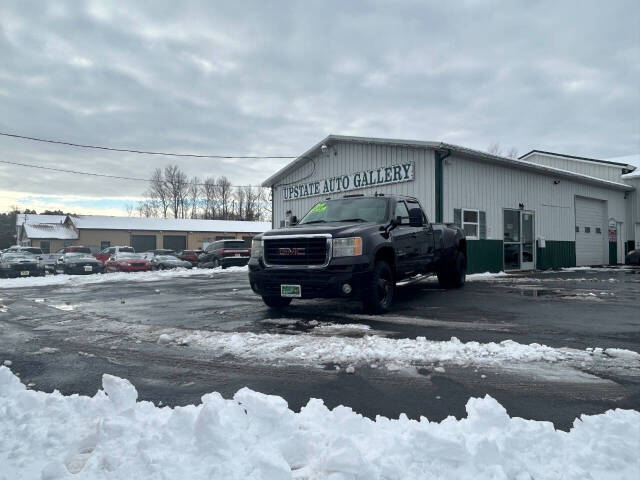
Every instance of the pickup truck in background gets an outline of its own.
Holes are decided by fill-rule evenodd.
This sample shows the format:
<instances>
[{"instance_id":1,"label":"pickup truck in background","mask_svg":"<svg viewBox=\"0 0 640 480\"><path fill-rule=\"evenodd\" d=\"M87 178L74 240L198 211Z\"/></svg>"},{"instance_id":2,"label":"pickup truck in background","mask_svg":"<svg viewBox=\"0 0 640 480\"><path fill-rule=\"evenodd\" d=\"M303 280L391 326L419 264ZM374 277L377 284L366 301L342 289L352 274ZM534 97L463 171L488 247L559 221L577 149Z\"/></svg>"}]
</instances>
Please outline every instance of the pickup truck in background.
<instances>
[{"instance_id":1,"label":"pickup truck in background","mask_svg":"<svg viewBox=\"0 0 640 480\"><path fill-rule=\"evenodd\" d=\"M376 195L372 197L350 195L317 203L298 223L294 216L293 227L268 231L254 238L249 263L249 279L252 290L262 296L264 303L273 308L287 307L294 298L359 298L368 313L383 313L391 309L396 283L412 277L435 274L443 288L462 287L465 282L467 262L465 234L459 227L430 223L418 201L414 197Z\"/></svg>"}]
</instances>

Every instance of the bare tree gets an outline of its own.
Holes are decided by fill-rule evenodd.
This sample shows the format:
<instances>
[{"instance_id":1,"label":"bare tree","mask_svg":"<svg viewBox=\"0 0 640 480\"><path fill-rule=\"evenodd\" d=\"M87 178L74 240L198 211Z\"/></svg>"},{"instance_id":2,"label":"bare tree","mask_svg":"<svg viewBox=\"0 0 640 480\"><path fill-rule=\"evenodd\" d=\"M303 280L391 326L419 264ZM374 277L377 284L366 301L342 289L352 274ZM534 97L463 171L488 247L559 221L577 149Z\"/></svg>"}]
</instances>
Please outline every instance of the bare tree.
<instances>
[{"instance_id":1,"label":"bare tree","mask_svg":"<svg viewBox=\"0 0 640 480\"><path fill-rule=\"evenodd\" d=\"M165 167L164 174L164 181L167 190L169 203L169 208L174 218L185 218L185 212L186 200L189 187L188 181L185 173L176 165Z\"/></svg>"},{"instance_id":2,"label":"bare tree","mask_svg":"<svg viewBox=\"0 0 640 480\"><path fill-rule=\"evenodd\" d=\"M189 217L193 219L198 218L198 210L200 206L201 202L200 196L201 190L200 181L197 177L193 177L189 185L189 204L191 212Z\"/></svg>"},{"instance_id":3,"label":"bare tree","mask_svg":"<svg viewBox=\"0 0 640 480\"><path fill-rule=\"evenodd\" d=\"M502 150L499 142L496 142L492 144L487 148L487 153L498 156L502 156Z\"/></svg>"},{"instance_id":4,"label":"bare tree","mask_svg":"<svg viewBox=\"0 0 640 480\"><path fill-rule=\"evenodd\" d=\"M158 204L152 199L145 199L145 200L138 202L136 209L138 216L143 217L158 217Z\"/></svg>"},{"instance_id":5,"label":"bare tree","mask_svg":"<svg viewBox=\"0 0 640 480\"><path fill-rule=\"evenodd\" d=\"M169 192L161 169L156 168L151 177L149 190L144 194L155 202L156 202L160 209L164 218L166 218L170 204L169 198L170 198Z\"/></svg>"},{"instance_id":6,"label":"bare tree","mask_svg":"<svg viewBox=\"0 0 640 480\"><path fill-rule=\"evenodd\" d=\"M515 147L511 147L507 154L505 155L509 158L513 159L517 159L518 155L518 149Z\"/></svg>"},{"instance_id":7,"label":"bare tree","mask_svg":"<svg viewBox=\"0 0 640 480\"><path fill-rule=\"evenodd\" d=\"M217 209L216 205L217 199L217 189L216 182L214 177L208 177L204 182L201 189L201 192L203 196L202 202L203 204L203 218L208 219L212 219L216 218Z\"/></svg>"},{"instance_id":8,"label":"bare tree","mask_svg":"<svg viewBox=\"0 0 640 480\"><path fill-rule=\"evenodd\" d=\"M230 219L233 209L233 193L231 183L225 176L218 178L216 182L216 194L218 206L218 218L225 219Z\"/></svg>"}]
</instances>

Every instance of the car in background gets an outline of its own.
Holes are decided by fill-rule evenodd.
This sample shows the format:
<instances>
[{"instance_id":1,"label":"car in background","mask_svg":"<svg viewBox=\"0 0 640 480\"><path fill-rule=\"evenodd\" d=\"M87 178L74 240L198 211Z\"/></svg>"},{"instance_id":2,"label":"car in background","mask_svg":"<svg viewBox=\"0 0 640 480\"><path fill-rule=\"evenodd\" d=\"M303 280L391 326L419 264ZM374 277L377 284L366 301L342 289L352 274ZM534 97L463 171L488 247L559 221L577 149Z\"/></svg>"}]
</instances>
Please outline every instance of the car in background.
<instances>
[{"instance_id":1,"label":"car in background","mask_svg":"<svg viewBox=\"0 0 640 480\"><path fill-rule=\"evenodd\" d=\"M38 276L44 276L45 272L44 268L36 256L28 252L14 251L4 252L0 258L0 278L12 278Z\"/></svg>"},{"instance_id":2,"label":"car in background","mask_svg":"<svg viewBox=\"0 0 640 480\"><path fill-rule=\"evenodd\" d=\"M150 262L139 254L123 251L119 251L119 252L112 254L104 264L106 272L125 272L148 271L153 270Z\"/></svg>"},{"instance_id":3,"label":"car in background","mask_svg":"<svg viewBox=\"0 0 640 480\"><path fill-rule=\"evenodd\" d=\"M625 262L627 265L640 265L640 250L632 250L630 251L629 251L626 257Z\"/></svg>"},{"instance_id":4,"label":"car in background","mask_svg":"<svg viewBox=\"0 0 640 480\"><path fill-rule=\"evenodd\" d=\"M155 249L153 250L149 250L141 253L142 256L150 261L154 256L159 255L169 255L176 256L176 252L174 250L166 249Z\"/></svg>"},{"instance_id":5,"label":"car in background","mask_svg":"<svg viewBox=\"0 0 640 480\"><path fill-rule=\"evenodd\" d=\"M185 268L190 269L193 267L191 262L179 259L178 257L171 255L156 255L149 261L154 270L161 270L179 268Z\"/></svg>"},{"instance_id":6,"label":"car in background","mask_svg":"<svg viewBox=\"0 0 640 480\"><path fill-rule=\"evenodd\" d=\"M204 250L183 250L176 253L177 257L182 260L189 261L193 266L197 266L199 256L204 253Z\"/></svg>"},{"instance_id":7,"label":"car in background","mask_svg":"<svg viewBox=\"0 0 640 480\"><path fill-rule=\"evenodd\" d=\"M38 256L43 256L42 248L36 247L15 245L6 249L3 253L12 253L10 252L17 253L24 252L32 254Z\"/></svg>"},{"instance_id":8,"label":"car in background","mask_svg":"<svg viewBox=\"0 0 640 480\"><path fill-rule=\"evenodd\" d=\"M72 246L67 246L58 250L54 253L48 254L43 254L43 263L46 270L55 273L55 269L57 261L66 253L77 252L91 255L93 253L89 247L78 245L74 245Z\"/></svg>"},{"instance_id":9,"label":"car in background","mask_svg":"<svg viewBox=\"0 0 640 480\"><path fill-rule=\"evenodd\" d=\"M250 249L243 240L220 240L214 242L207 246L204 253L199 256L198 268L215 268L219 267L226 268L230 266L246 266L250 258Z\"/></svg>"},{"instance_id":10,"label":"car in background","mask_svg":"<svg viewBox=\"0 0 640 480\"><path fill-rule=\"evenodd\" d=\"M98 253L94 253L93 256L104 263L106 263L112 255L122 252L131 253L135 253L134 247L126 246L115 246L111 247L107 247Z\"/></svg>"},{"instance_id":11,"label":"car in background","mask_svg":"<svg viewBox=\"0 0 640 480\"><path fill-rule=\"evenodd\" d=\"M60 258L57 259L54 269L54 273L61 274L82 274L103 273L104 269L104 264L89 253L76 251L63 254Z\"/></svg>"}]
</instances>

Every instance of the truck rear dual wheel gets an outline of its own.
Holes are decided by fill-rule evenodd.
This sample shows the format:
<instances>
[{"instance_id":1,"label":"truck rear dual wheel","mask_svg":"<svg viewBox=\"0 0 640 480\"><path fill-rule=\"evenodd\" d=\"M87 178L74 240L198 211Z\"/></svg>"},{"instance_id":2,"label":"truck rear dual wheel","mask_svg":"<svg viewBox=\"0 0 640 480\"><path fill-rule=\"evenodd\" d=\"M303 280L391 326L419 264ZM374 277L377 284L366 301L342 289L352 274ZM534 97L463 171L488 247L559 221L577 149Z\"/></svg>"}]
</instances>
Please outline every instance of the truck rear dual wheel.
<instances>
[{"instance_id":1,"label":"truck rear dual wheel","mask_svg":"<svg viewBox=\"0 0 640 480\"><path fill-rule=\"evenodd\" d=\"M276 309L285 308L289 306L292 300L291 298L274 296L262 296L263 301L268 307Z\"/></svg>"},{"instance_id":2,"label":"truck rear dual wheel","mask_svg":"<svg viewBox=\"0 0 640 480\"><path fill-rule=\"evenodd\" d=\"M444 288L450 289L451 288L458 288L464 286L466 278L466 267L467 269L466 257L464 253L460 251L456 251L453 255L445 261L437 275L440 285Z\"/></svg>"},{"instance_id":3,"label":"truck rear dual wheel","mask_svg":"<svg viewBox=\"0 0 640 480\"><path fill-rule=\"evenodd\" d=\"M373 274L369 285L363 290L362 297L362 302L365 312L375 314L380 314L388 312L392 304L395 287L395 283L390 265L384 261L377 261L375 264Z\"/></svg>"}]
</instances>

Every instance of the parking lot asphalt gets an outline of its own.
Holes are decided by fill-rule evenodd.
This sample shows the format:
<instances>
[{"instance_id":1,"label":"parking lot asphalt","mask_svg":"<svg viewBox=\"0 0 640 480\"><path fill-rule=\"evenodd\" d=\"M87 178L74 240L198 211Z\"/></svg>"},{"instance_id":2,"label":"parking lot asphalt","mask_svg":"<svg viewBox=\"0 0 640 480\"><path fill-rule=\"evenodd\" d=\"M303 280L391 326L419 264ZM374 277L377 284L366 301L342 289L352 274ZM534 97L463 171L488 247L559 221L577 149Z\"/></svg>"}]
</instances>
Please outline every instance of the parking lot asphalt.
<instances>
[{"instance_id":1,"label":"parking lot asphalt","mask_svg":"<svg viewBox=\"0 0 640 480\"><path fill-rule=\"evenodd\" d=\"M271 343L293 339L323 348L334 339L342 341L369 335L392 342L424 337L428 340L489 343L511 340L520 344L542 344L559 349L611 348L640 351L640 269L614 268L520 274L470 281L460 290L442 290L432 278L398 289L392 313L382 316L362 315L359 303L334 300L296 301L284 312L271 311L251 292L245 272L194 275L148 282L125 281L23 288L0 289L0 362L10 359L12 371L19 373L24 383L38 390L93 395L100 387L103 372L130 379L138 389L141 399L169 405L197 404L203 394L216 390L227 398L243 387L284 397L294 411L305 405L310 398L322 398L329 407L345 405L369 417L406 415L440 420L449 415L464 417L467 399L488 394L500 401L512 416L553 421L557 428L567 429L581 413L596 414L614 407L640 409L640 361L633 358L622 368L595 368L583 362L437 362L382 368L373 361L355 365L351 373L344 363L292 361L291 350L274 357L269 350Z\"/></svg>"}]
</instances>

